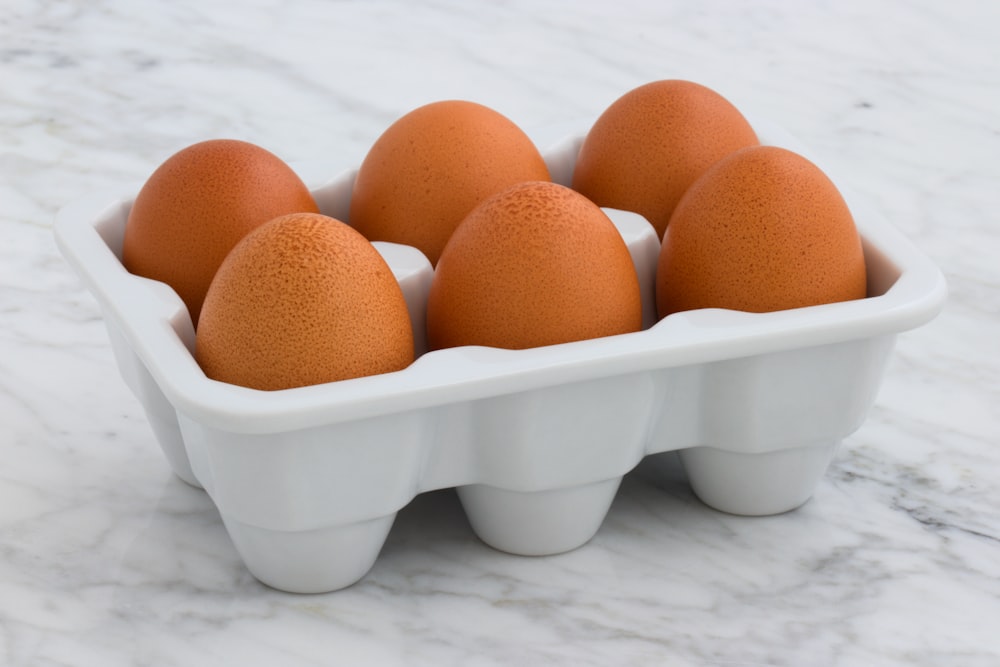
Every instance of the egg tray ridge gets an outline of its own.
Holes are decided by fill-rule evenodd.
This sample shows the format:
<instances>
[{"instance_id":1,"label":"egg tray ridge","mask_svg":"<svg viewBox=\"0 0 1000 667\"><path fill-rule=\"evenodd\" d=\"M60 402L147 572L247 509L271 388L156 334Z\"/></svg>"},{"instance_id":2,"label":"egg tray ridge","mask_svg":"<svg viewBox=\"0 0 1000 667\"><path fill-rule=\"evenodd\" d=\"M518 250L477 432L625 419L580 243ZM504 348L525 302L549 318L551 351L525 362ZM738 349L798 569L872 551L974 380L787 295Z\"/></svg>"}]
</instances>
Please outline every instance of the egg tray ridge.
<instances>
[{"instance_id":1,"label":"egg tray ridge","mask_svg":"<svg viewBox=\"0 0 1000 667\"><path fill-rule=\"evenodd\" d=\"M678 450L694 493L709 506L735 514L766 515L794 509L811 497L841 441L860 427L873 403L897 334L931 320L943 306L946 290L941 272L897 231L842 188L862 236L869 278L869 297L861 300L762 314L710 309L676 313L656 323L653 284L659 243L651 226L637 214L608 210L630 248L643 289L644 331L528 350L463 347L423 353L408 369L387 374L271 393L208 380L193 358L194 334L189 315L178 295L165 284L128 274L120 260L124 228L132 198L96 193L62 209L54 230L61 251L100 304L120 373L140 402L170 466L184 481L207 490L247 568L262 582L284 591L311 593L340 589L362 579L374 563L398 511L423 491L455 487L475 533L487 544L512 554L551 555L584 545L599 530L623 476L649 454ZM375 243L400 282L412 316L418 353L424 349L424 305L433 273L424 255L409 246ZM311 188L322 213L346 221L354 170ZM577 134L544 153L554 180L568 185L582 136ZM754 121L760 140L809 154L779 127Z\"/></svg>"}]
</instances>

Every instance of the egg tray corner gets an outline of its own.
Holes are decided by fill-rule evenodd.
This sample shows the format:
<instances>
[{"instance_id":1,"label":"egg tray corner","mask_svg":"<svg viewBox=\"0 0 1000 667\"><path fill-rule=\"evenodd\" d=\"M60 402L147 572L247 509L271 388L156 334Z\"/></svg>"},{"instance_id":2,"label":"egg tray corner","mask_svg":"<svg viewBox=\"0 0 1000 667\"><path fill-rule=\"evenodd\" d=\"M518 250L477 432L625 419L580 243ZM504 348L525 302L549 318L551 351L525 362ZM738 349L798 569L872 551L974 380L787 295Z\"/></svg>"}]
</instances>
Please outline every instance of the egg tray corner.
<instances>
[{"instance_id":1,"label":"egg tray corner","mask_svg":"<svg viewBox=\"0 0 1000 667\"><path fill-rule=\"evenodd\" d=\"M362 579L375 562L397 512L421 492L455 487L474 532L486 543L509 554L550 555L582 546L599 530L624 475L649 454L678 451L694 493L709 506L735 514L766 515L794 509L810 498L842 439L859 428L873 403L897 334L933 319L943 304L945 288L941 272L878 215L848 198L862 236L869 276L869 297L861 300L762 314L709 309L674 314L656 323L652 291L659 243L651 226L636 214L608 210L630 248L642 284L645 328L641 332L528 350L465 347L424 353L408 368L394 373L274 392L259 391L208 380L193 359L194 333L185 305L168 286L127 273L119 258L131 198L96 194L65 207L58 216L55 233L62 252L100 303L120 373L140 401L171 468L184 480L209 492L246 567L262 582L282 590L307 593L337 590ZM425 345L423 308L433 273L424 255L406 246L377 243L407 296L419 353ZM354 170L312 188L321 212L346 221ZM554 180L568 185L581 136L562 142L544 154ZM806 152L778 127L754 123L763 141Z\"/></svg>"}]
</instances>

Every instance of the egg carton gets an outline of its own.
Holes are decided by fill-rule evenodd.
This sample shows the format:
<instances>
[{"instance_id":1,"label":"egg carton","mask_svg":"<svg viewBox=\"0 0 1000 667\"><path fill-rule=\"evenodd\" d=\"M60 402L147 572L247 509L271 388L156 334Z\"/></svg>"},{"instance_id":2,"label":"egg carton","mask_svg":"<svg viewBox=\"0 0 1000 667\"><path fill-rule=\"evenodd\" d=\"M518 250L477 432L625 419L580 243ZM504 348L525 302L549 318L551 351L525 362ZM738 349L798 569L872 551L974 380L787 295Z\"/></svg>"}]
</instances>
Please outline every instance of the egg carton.
<instances>
[{"instance_id":1,"label":"egg carton","mask_svg":"<svg viewBox=\"0 0 1000 667\"><path fill-rule=\"evenodd\" d=\"M677 313L656 322L653 284L660 242L648 222L634 213L605 209L629 246L642 287L644 331L519 351L472 346L425 352L424 308L434 269L416 248L388 243L375 243L402 286L410 310L419 357L409 368L387 374L268 393L207 379L193 357L195 333L184 303L167 285L127 273L121 262L122 239L132 198L95 194L64 208L54 228L62 252L100 304L120 373L141 403L170 466L182 480L207 490L247 568L262 582L281 590L308 593L336 590L362 579L376 560L397 512L423 491L455 487L475 534L494 548L521 556L555 554L582 546L597 533L624 476L647 455L677 450L694 493L708 506L740 515L767 515L792 510L810 499L841 441L861 425L873 403L897 334L931 320L942 307L946 290L940 271L874 211L848 198L863 240L870 294L864 299L762 314L710 309ZM347 221L354 170L311 188L322 213ZM569 184L582 133L544 152L554 181ZM808 153L778 127L753 122L761 141Z\"/></svg>"}]
</instances>

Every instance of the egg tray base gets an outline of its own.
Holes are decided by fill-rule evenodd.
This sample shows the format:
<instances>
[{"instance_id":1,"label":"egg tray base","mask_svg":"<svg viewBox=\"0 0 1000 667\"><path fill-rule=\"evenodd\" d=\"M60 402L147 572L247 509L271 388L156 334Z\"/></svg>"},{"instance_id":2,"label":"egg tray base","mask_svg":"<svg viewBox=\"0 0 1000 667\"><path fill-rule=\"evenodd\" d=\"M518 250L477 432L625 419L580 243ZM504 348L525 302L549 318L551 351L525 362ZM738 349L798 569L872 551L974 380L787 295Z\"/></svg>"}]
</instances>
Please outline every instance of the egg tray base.
<instances>
[{"instance_id":1,"label":"egg tray base","mask_svg":"<svg viewBox=\"0 0 1000 667\"><path fill-rule=\"evenodd\" d=\"M374 564L398 511L421 492L455 487L474 532L486 543L509 554L548 555L585 545L599 530L624 475L648 455L677 450L694 493L708 506L737 515L768 515L795 509L810 498L841 442L861 425L874 401L897 334L931 320L942 307L946 291L941 273L880 216L848 198L864 243L870 295L862 300L761 314L710 309L678 313L656 322L653 287L659 243L651 226L637 214L608 210L630 248L642 286L645 329L638 333L520 351L469 347L423 353L411 367L395 373L275 392L262 392L208 380L193 359L194 331L184 304L167 285L129 274L121 264L121 246L131 198L97 193L60 211L55 236L64 255L100 303L120 373L142 405L163 452L177 476L209 493L239 554L255 577L274 588L303 594L336 590L361 580ZM424 255L406 246L376 242L403 288L410 310L418 352L424 351L424 306L433 272ZM346 221L354 170L312 187L321 212ZM554 180L568 185L582 136L578 135L544 153ZM762 141L809 153L777 127L754 122Z\"/></svg>"}]
</instances>

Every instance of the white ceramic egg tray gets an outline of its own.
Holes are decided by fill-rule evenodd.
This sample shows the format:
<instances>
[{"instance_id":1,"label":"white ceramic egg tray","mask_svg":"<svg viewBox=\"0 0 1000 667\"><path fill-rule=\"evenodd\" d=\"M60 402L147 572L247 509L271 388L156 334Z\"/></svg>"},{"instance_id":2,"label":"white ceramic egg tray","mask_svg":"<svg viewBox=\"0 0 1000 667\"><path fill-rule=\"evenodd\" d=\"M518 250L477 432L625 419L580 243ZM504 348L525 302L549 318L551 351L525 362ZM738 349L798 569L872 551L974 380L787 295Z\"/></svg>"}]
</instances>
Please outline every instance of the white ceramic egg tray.
<instances>
[{"instance_id":1,"label":"white ceramic egg tray","mask_svg":"<svg viewBox=\"0 0 1000 667\"><path fill-rule=\"evenodd\" d=\"M209 492L246 567L263 583L291 592L327 592L361 580L374 563L398 511L423 491L455 487L476 535L496 549L523 555L555 554L584 545L599 530L623 476L649 454L678 450L694 493L709 506L731 513L762 516L794 509L810 498L842 439L860 427L873 402L897 334L931 320L942 307L946 290L940 271L879 216L848 198L863 239L869 279L868 299L762 314L710 309L678 313L655 323L653 285L659 243L651 226L637 214L608 210L630 248L643 290L645 330L638 333L519 351L472 346L424 353L409 368L395 373L268 393L208 380L193 358L194 332L182 300L164 284L128 274L119 260L131 198L95 195L61 210L55 228L61 250L100 303L121 374L142 405L169 463L180 478ZM421 252L406 246L377 243L408 298L419 354L424 349L424 306L433 271ZM322 212L346 221L353 170L312 189ZM563 142L545 154L554 180L568 185L582 136ZM762 141L805 152L779 129L754 122Z\"/></svg>"}]
</instances>

